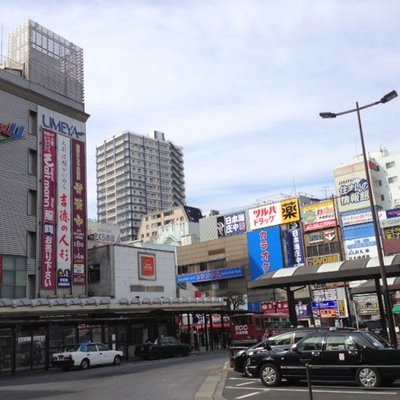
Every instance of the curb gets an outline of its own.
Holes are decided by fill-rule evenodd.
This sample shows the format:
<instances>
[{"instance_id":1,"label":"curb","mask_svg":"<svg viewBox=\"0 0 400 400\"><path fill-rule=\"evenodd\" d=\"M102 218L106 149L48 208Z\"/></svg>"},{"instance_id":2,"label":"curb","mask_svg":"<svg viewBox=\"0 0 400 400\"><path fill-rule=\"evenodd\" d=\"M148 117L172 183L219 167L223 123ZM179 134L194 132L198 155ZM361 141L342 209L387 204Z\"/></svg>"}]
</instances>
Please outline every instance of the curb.
<instances>
[{"instance_id":1,"label":"curb","mask_svg":"<svg viewBox=\"0 0 400 400\"><path fill-rule=\"evenodd\" d=\"M195 395L193 400L224 400L222 394L227 374L227 372L230 368L229 366L229 362L226 362L223 368L214 375L211 375L207 377Z\"/></svg>"}]
</instances>

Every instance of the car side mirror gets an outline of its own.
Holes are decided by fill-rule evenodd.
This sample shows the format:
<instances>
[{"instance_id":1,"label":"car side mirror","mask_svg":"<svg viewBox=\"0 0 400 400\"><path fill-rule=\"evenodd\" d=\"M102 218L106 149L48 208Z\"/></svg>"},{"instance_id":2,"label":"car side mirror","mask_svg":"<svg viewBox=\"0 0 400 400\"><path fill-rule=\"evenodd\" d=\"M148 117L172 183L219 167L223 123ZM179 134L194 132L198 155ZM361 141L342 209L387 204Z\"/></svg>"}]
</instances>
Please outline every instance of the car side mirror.
<instances>
[{"instance_id":1,"label":"car side mirror","mask_svg":"<svg viewBox=\"0 0 400 400\"><path fill-rule=\"evenodd\" d=\"M269 342L265 342L264 347L266 350L271 350L272 349L270 343Z\"/></svg>"},{"instance_id":2,"label":"car side mirror","mask_svg":"<svg viewBox=\"0 0 400 400\"><path fill-rule=\"evenodd\" d=\"M290 349L291 352L296 352L297 354L298 350L297 346L295 343Z\"/></svg>"}]
</instances>

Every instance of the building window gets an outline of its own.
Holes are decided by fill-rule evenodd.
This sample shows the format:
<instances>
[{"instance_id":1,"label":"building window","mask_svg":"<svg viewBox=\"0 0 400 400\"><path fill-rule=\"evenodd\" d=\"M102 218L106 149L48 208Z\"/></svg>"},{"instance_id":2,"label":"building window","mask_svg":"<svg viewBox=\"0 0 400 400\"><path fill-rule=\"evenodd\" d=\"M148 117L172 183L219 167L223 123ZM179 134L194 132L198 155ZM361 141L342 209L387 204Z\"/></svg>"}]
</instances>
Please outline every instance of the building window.
<instances>
[{"instance_id":1,"label":"building window","mask_svg":"<svg viewBox=\"0 0 400 400\"><path fill-rule=\"evenodd\" d=\"M393 161L385 164L387 170L388 169L395 167L395 161Z\"/></svg>"},{"instance_id":2,"label":"building window","mask_svg":"<svg viewBox=\"0 0 400 400\"><path fill-rule=\"evenodd\" d=\"M30 175L37 176L37 151L33 149L29 149L28 158L28 174Z\"/></svg>"},{"instance_id":3,"label":"building window","mask_svg":"<svg viewBox=\"0 0 400 400\"><path fill-rule=\"evenodd\" d=\"M90 265L88 269L88 283L95 283L100 282L101 275L100 272L100 264L93 264L95 265Z\"/></svg>"},{"instance_id":4,"label":"building window","mask_svg":"<svg viewBox=\"0 0 400 400\"><path fill-rule=\"evenodd\" d=\"M28 231L27 234L27 257L31 258L35 258L36 256L36 232Z\"/></svg>"},{"instance_id":5,"label":"building window","mask_svg":"<svg viewBox=\"0 0 400 400\"><path fill-rule=\"evenodd\" d=\"M378 185L381 186L382 186L382 181L380 180L378 180Z\"/></svg>"},{"instance_id":6,"label":"building window","mask_svg":"<svg viewBox=\"0 0 400 400\"><path fill-rule=\"evenodd\" d=\"M37 192L34 190L29 190L28 193L28 215L36 216L37 214Z\"/></svg>"},{"instance_id":7,"label":"building window","mask_svg":"<svg viewBox=\"0 0 400 400\"><path fill-rule=\"evenodd\" d=\"M34 136L37 136L37 112L30 110L29 119L29 133Z\"/></svg>"},{"instance_id":8,"label":"building window","mask_svg":"<svg viewBox=\"0 0 400 400\"><path fill-rule=\"evenodd\" d=\"M22 298L26 297L26 257L4 256L0 256L2 260L3 278L3 282L0 286L0 298Z\"/></svg>"},{"instance_id":9,"label":"building window","mask_svg":"<svg viewBox=\"0 0 400 400\"><path fill-rule=\"evenodd\" d=\"M388 183L390 184L394 183L398 181L398 177L396 176L392 177L389 177L388 179Z\"/></svg>"},{"instance_id":10,"label":"building window","mask_svg":"<svg viewBox=\"0 0 400 400\"><path fill-rule=\"evenodd\" d=\"M385 199L384 195L382 193L381 197L381 201L384 201Z\"/></svg>"}]
</instances>

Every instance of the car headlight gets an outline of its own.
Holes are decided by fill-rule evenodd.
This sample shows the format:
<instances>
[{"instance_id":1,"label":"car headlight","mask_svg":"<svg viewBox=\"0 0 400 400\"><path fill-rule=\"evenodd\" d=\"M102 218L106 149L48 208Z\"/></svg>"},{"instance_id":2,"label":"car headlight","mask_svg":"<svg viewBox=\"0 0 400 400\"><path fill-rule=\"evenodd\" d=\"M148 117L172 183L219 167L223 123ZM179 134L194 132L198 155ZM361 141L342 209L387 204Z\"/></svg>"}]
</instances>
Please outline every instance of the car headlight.
<instances>
[{"instance_id":1,"label":"car headlight","mask_svg":"<svg viewBox=\"0 0 400 400\"><path fill-rule=\"evenodd\" d=\"M236 357L241 356L243 353L244 355L245 350L241 350L236 353Z\"/></svg>"},{"instance_id":2,"label":"car headlight","mask_svg":"<svg viewBox=\"0 0 400 400\"><path fill-rule=\"evenodd\" d=\"M249 356L253 355L254 353L254 351L250 351L246 354Z\"/></svg>"}]
</instances>

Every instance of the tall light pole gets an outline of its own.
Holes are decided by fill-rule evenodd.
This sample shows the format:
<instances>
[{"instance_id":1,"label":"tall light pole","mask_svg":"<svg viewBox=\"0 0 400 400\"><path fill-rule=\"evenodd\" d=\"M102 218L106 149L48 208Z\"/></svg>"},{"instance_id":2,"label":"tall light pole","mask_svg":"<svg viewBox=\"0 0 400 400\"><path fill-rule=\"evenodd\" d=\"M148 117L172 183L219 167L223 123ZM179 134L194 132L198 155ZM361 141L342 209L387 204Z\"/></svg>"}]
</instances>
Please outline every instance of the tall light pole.
<instances>
[{"instance_id":1,"label":"tall light pole","mask_svg":"<svg viewBox=\"0 0 400 400\"><path fill-rule=\"evenodd\" d=\"M375 237L378 255L379 264L382 283L383 295L386 315L386 319L389 332L389 338L390 342L393 346L397 346L397 340L393 318L392 307L389 294L387 279L383 256L382 248L380 239L378 223L376 214L370 175L369 170L369 165L365 146L360 113L361 110L380 104L386 103L391 100L397 97L397 92L393 90L381 98L381 100L360 107L357 101L356 103L356 107L357 108L337 113L327 112L321 112L319 115L323 118L335 118L338 116L354 112L357 112L358 121L363 157L365 172L368 185L368 192L372 218Z\"/></svg>"}]
</instances>

